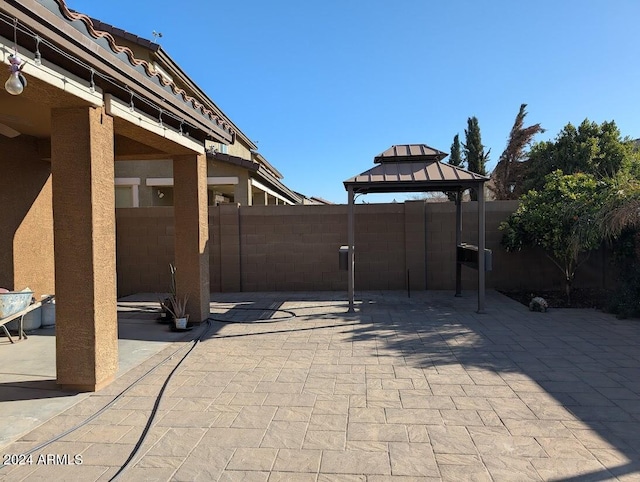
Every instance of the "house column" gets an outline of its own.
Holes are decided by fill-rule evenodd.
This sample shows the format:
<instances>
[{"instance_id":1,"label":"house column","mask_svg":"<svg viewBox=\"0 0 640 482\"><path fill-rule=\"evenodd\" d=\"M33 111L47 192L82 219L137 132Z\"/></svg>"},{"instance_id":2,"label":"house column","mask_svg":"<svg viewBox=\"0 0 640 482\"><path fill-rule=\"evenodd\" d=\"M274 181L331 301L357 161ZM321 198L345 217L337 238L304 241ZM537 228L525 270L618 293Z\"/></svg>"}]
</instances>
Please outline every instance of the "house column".
<instances>
[{"instance_id":1,"label":"house column","mask_svg":"<svg viewBox=\"0 0 640 482\"><path fill-rule=\"evenodd\" d=\"M71 389L83 391L95 391L113 381L118 367L115 234L114 149L113 119L100 108L79 107L64 109L53 109L51 115L51 160L53 195L56 316L56 357L57 383Z\"/></svg>"},{"instance_id":2,"label":"house column","mask_svg":"<svg viewBox=\"0 0 640 482\"><path fill-rule=\"evenodd\" d=\"M187 310L190 316L188 321L198 323L206 321L210 312L209 245L207 189L207 171L206 156L203 153L173 157L174 199L176 284L178 296L189 295Z\"/></svg>"}]
</instances>

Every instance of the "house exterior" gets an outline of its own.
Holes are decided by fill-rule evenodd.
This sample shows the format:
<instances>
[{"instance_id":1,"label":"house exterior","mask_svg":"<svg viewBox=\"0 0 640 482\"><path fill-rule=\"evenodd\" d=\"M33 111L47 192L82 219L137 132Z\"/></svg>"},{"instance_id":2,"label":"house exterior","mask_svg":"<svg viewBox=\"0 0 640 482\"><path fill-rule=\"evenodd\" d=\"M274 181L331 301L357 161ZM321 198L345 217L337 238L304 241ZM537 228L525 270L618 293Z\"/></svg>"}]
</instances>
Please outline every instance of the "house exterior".
<instances>
[{"instance_id":1,"label":"house exterior","mask_svg":"<svg viewBox=\"0 0 640 482\"><path fill-rule=\"evenodd\" d=\"M0 61L7 66L19 56L21 72L29 83L17 92L0 88L0 203L4 210L0 220L0 286L14 291L29 286L37 296L48 293L56 293L56 361L57 383L75 390L94 391L112 382L118 369L117 299L116 292L115 173L117 163L138 160L170 166L173 189L173 257L177 270L176 281L178 296L187 296L190 321L201 322L209 315L208 163L215 145L229 145L229 156L239 156L241 132L185 78L168 79L154 64L97 27L89 17L69 9L64 0L6 0L0 3Z\"/></svg>"},{"instance_id":2,"label":"house exterior","mask_svg":"<svg viewBox=\"0 0 640 482\"><path fill-rule=\"evenodd\" d=\"M225 203L235 203L243 205L255 205L278 204L289 205L302 203L302 198L282 183L283 176L257 151L257 147L216 105L188 76L163 49L161 45L92 18L94 28L111 34L118 43L130 49L138 59L146 61L153 70L164 79L171 82L234 127L234 138L229 142L208 141L206 145L207 157L207 189L208 205L212 206ZM116 207L172 206L174 200L172 166L171 160L135 158L115 161Z\"/></svg>"}]
</instances>

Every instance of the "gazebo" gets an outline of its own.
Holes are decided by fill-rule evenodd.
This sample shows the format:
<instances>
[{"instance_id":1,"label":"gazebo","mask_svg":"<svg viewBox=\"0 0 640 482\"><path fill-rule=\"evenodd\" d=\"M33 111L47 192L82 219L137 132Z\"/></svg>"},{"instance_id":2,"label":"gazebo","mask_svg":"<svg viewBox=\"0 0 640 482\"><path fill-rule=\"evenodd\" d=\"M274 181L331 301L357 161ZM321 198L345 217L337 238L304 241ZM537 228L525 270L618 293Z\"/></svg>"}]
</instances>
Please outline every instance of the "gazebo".
<instances>
[{"instance_id":1,"label":"gazebo","mask_svg":"<svg viewBox=\"0 0 640 482\"><path fill-rule=\"evenodd\" d=\"M354 222L354 200L356 194L410 192L455 192L456 214L456 247L461 246L462 226L461 204L463 191L474 188L478 194L478 244L477 248L478 288L478 313L484 313L485 294L485 220L484 184L489 178L452 165L441 162L448 154L423 144L410 145L394 145L374 158L376 166L345 181L344 185L348 193L348 282L349 312L354 312L354 249L355 245ZM461 264L457 258L456 265L456 297L461 294Z\"/></svg>"}]
</instances>

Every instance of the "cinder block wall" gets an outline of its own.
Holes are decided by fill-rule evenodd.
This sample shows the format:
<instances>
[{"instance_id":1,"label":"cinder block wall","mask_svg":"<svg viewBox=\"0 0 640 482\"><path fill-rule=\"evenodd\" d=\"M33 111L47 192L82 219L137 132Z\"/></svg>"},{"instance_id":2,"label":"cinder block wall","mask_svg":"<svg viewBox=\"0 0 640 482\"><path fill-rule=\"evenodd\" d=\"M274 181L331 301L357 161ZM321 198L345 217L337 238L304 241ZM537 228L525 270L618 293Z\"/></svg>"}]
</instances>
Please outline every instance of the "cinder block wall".
<instances>
[{"instance_id":1,"label":"cinder block wall","mask_svg":"<svg viewBox=\"0 0 640 482\"><path fill-rule=\"evenodd\" d=\"M209 208L211 290L219 291L346 290L347 274L338 267L338 248L347 243L347 205L263 206L241 206L230 204ZM360 290L377 289L403 290L407 288L407 273L413 290L455 288L455 205L451 203L426 203L419 200L402 203L355 205L356 288ZM169 280L168 264L173 261L173 208L117 209L118 292L120 296L137 292L166 292ZM493 251L493 271L486 274L487 286L491 288L516 289L543 289L563 286L562 274L541 251L529 250L509 254L500 247L501 233L497 227L517 208L517 201L486 202L486 246ZM578 273L576 286L601 286L611 277L605 252L597 251ZM463 203L463 242L477 244L477 202ZM476 289L478 272L463 266L463 289Z\"/></svg>"},{"instance_id":2,"label":"cinder block wall","mask_svg":"<svg viewBox=\"0 0 640 482\"><path fill-rule=\"evenodd\" d=\"M121 208L116 210L116 251L118 296L140 292L168 292L170 280L169 264L174 262L174 212L173 207L149 207L145 208Z\"/></svg>"}]
</instances>

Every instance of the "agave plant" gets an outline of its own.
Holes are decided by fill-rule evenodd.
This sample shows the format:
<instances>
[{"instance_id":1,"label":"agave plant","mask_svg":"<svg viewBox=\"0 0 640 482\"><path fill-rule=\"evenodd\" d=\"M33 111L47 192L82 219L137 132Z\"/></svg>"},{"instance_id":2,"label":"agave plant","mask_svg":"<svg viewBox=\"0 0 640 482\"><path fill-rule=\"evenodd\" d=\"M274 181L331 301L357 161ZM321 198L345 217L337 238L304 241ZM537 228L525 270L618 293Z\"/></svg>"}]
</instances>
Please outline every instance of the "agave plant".
<instances>
[{"instance_id":1,"label":"agave plant","mask_svg":"<svg viewBox=\"0 0 640 482\"><path fill-rule=\"evenodd\" d=\"M175 319L184 318L188 315L186 311L188 299L188 295L181 296L171 293L167 299L168 301L163 304L167 311L172 314Z\"/></svg>"}]
</instances>

